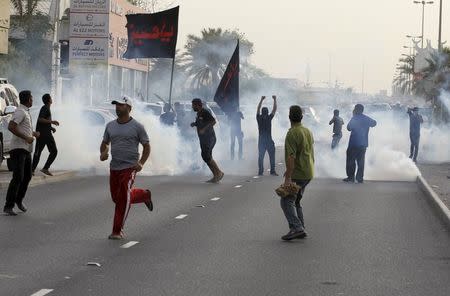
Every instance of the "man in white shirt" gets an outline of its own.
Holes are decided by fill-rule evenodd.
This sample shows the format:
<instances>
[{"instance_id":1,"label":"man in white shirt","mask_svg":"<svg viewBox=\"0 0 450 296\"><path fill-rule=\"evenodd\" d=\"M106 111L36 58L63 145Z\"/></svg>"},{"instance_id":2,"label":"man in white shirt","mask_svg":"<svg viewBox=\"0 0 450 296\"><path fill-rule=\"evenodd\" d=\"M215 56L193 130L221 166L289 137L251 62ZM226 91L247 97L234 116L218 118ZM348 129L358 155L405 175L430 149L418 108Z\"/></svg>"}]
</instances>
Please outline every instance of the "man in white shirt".
<instances>
[{"instance_id":1,"label":"man in white shirt","mask_svg":"<svg viewBox=\"0 0 450 296\"><path fill-rule=\"evenodd\" d=\"M20 105L14 113L8 126L9 131L13 134L11 145L10 155L12 164L13 176L8 188L4 209L4 213L11 216L15 216L18 214L13 211L15 204L23 212L27 211L26 207L22 204L30 181L32 177L32 155L34 138L39 138L39 133L32 130L32 120L28 109L32 106L33 100L31 92L27 90L20 92L19 97L20 101Z\"/></svg>"}]
</instances>

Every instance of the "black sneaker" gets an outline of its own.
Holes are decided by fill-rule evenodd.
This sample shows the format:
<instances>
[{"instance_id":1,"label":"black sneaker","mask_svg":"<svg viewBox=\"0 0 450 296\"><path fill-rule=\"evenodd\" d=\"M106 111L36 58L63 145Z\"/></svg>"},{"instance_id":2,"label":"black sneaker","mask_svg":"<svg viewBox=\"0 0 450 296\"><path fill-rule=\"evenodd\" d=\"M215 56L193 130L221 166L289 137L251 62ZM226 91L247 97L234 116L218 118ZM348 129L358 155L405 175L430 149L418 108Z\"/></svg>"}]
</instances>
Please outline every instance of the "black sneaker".
<instances>
[{"instance_id":1,"label":"black sneaker","mask_svg":"<svg viewBox=\"0 0 450 296\"><path fill-rule=\"evenodd\" d=\"M275 172L271 172L270 175L273 176L280 176Z\"/></svg>"},{"instance_id":2,"label":"black sneaker","mask_svg":"<svg viewBox=\"0 0 450 296\"><path fill-rule=\"evenodd\" d=\"M5 207L4 212L7 216L17 216L17 213L15 212L14 211L12 208L6 208Z\"/></svg>"},{"instance_id":3,"label":"black sneaker","mask_svg":"<svg viewBox=\"0 0 450 296\"><path fill-rule=\"evenodd\" d=\"M27 208L22 204L24 203L17 203L17 207L23 212L27 212Z\"/></svg>"},{"instance_id":4,"label":"black sneaker","mask_svg":"<svg viewBox=\"0 0 450 296\"><path fill-rule=\"evenodd\" d=\"M286 235L282 236L281 240L289 241L295 239L305 238L306 236L304 231L302 230L290 230Z\"/></svg>"},{"instance_id":5,"label":"black sneaker","mask_svg":"<svg viewBox=\"0 0 450 296\"><path fill-rule=\"evenodd\" d=\"M351 178L346 178L342 180L343 182L354 183L355 180Z\"/></svg>"},{"instance_id":6,"label":"black sneaker","mask_svg":"<svg viewBox=\"0 0 450 296\"><path fill-rule=\"evenodd\" d=\"M149 201L145 202L145 204L147 207L149 211L153 211L153 205L151 197L151 192L150 190L146 190L149 196Z\"/></svg>"},{"instance_id":7,"label":"black sneaker","mask_svg":"<svg viewBox=\"0 0 450 296\"><path fill-rule=\"evenodd\" d=\"M308 235L306 231L303 231L304 234L296 238L297 239L303 239L307 237Z\"/></svg>"},{"instance_id":8,"label":"black sneaker","mask_svg":"<svg viewBox=\"0 0 450 296\"><path fill-rule=\"evenodd\" d=\"M364 182L364 180L358 180L357 183L359 184L363 184Z\"/></svg>"}]
</instances>

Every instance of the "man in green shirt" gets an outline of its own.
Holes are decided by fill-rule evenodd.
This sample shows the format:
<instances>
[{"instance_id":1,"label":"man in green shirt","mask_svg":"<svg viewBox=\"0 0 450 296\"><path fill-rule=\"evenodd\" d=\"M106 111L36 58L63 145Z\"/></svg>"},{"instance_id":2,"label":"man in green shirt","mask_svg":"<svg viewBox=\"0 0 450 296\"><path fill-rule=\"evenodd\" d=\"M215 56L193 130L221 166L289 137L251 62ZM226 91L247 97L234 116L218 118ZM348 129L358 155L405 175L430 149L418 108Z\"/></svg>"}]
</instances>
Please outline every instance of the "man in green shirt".
<instances>
[{"instance_id":1,"label":"man in green shirt","mask_svg":"<svg viewBox=\"0 0 450 296\"><path fill-rule=\"evenodd\" d=\"M303 116L300 106L290 106L289 118L291 123L291 127L286 135L285 144L285 160L286 166L285 181L285 185L289 185L293 182L300 186L300 190L296 196L290 196L281 198L281 207L289 225L290 231L281 238L284 240L289 240L306 237L305 226L302 209L300 202L306 187L313 178L314 172L314 141L311 131L301 124Z\"/></svg>"}]
</instances>

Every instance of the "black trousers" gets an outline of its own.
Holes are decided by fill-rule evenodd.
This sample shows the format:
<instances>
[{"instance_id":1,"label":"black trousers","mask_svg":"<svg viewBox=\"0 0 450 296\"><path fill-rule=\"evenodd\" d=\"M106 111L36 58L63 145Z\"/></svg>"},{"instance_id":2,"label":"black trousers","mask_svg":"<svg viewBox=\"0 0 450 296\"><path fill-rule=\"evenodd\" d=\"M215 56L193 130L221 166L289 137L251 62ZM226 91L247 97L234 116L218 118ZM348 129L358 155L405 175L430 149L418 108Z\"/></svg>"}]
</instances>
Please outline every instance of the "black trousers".
<instances>
[{"instance_id":1,"label":"black trousers","mask_svg":"<svg viewBox=\"0 0 450 296\"><path fill-rule=\"evenodd\" d=\"M410 143L411 141L410 150L410 154L409 158L413 159L415 161L417 160L418 152L419 151L420 135L419 136L411 134L410 135Z\"/></svg>"},{"instance_id":2,"label":"black trousers","mask_svg":"<svg viewBox=\"0 0 450 296\"><path fill-rule=\"evenodd\" d=\"M32 159L31 154L29 151L22 149L16 149L11 151L10 152L11 161L13 172L13 176L10 182L7 193L6 198L5 209L13 209L15 204L21 204L26 194L28 187L30 181L32 177Z\"/></svg>"},{"instance_id":3,"label":"black trousers","mask_svg":"<svg viewBox=\"0 0 450 296\"><path fill-rule=\"evenodd\" d=\"M34 172L38 165L42 151L47 146L49 152L49 156L43 168L43 169L48 170L56 158L58 152L57 148L56 143L53 136L48 136L50 137L46 137L38 138L36 142L35 153L34 152L33 158L32 171Z\"/></svg>"},{"instance_id":4,"label":"black trousers","mask_svg":"<svg viewBox=\"0 0 450 296\"><path fill-rule=\"evenodd\" d=\"M346 169L347 175L349 179L355 180L355 175L356 165L357 163L358 169L356 175L356 180L359 181L363 181L364 176L365 156L366 151L366 147L349 147L347 150Z\"/></svg>"},{"instance_id":5,"label":"black trousers","mask_svg":"<svg viewBox=\"0 0 450 296\"><path fill-rule=\"evenodd\" d=\"M260 137L258 144L259 155L258 160L259 174L263 174L264 170L264 158L266 151L268 152L270 161L270 171L271 173L275 173L275 148L274 141L271 139L261 139Z\"/></svg>"}]
</instances>

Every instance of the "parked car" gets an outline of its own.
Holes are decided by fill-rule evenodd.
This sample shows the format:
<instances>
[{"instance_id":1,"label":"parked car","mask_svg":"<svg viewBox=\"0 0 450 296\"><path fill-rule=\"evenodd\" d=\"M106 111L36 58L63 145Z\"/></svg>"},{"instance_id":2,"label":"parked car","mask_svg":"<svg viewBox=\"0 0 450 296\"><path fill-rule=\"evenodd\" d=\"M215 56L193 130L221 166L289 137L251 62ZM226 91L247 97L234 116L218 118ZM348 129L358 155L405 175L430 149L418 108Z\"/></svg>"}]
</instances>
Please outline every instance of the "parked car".
<instances>
[{"instance_id":1,"label":"parked car","mask_svg":"<svg viewBox=\"0 0 450 296\"><path fill-rule=\"evenodd\" d=\"M14 86L8 82L8 80L4 78L0 78L0 166L5 158L7 160L8 168L12 168L9 159L10 145L12 137L12 133L8 129L9 122L12 116L16 109L19 105L19 96L18 92Z\"/></svg>"},{"instance_id":2,"label":"parked car","mask_svg":"<svg viewBox=\"0 0 450 296\"><path fill-rule=\"evenodd\" d=\"M393 109L391 107L388 103L372 103L374 104L370 104L364 105L364 113L369 114L371 114L381 112L389 112Z\"/></svg>"},{"instance_id":3,"label":"parked car","mask_svg":"<svg viewBox=\"0 0 450 296\"><path fill-rule=\"evenodd\" d=\"M138 106L143 109L144 112L149 112L155 115L156 116L161 116L159 115L163 114L163 104L157 103L143 103Z\"/></svg>"}]
</instances>

